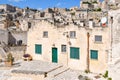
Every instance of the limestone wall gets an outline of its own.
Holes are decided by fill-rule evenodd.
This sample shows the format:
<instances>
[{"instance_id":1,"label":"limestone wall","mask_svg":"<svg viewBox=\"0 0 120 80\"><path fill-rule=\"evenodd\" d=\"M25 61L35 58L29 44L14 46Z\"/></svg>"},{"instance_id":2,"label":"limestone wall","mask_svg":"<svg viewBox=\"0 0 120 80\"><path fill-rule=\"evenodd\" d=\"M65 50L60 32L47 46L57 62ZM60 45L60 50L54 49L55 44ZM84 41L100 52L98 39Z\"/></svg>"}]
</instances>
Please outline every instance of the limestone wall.
<instances>
[{"instance_id":1,"label":"limestone wall","mask_svg":"<svg viewBox=\"0 0 120 80\"><path fill-rule=\"evenodd\" d=\"M113 23L109 23L109 25L111 28L111 44L112 42L111 46L112 45L111 49L109 53L113 54L112 55L111 58L112 56L112 62L113 62L120 58L120 10L112 10L114 11L109 11L109 17L113 17Z\"/></svg>"},{"instance_id":2,"label":"limestone wall","mask_svg":"<svg viewBox=\"0 0 120 80\"><path fill-rule=\"evenodd\" d=\"M26 74L18 73L20 74L16 73L11 73L12 76L17 77L27 77L28 79L29 80L44 80L44 75L43 74L41 75L30 74Z\"/></svg>"},{"instance_id":3,"label":"limestone wall","mask_svg":"<svg viewBox=\"0 0 120 80\"><path fill-rule=\"evenodd\" d=\"M104 28L100 27L99 28L95 28L92 30L87 29L83 28L78 28L80 27L71 24L65 27L58 28L52 24L49 23L45 21L40 21L33 29L29 30L27 40L28 38L27 47L27 53L31 54L33 57L33 59L42 60L50 62L52 62L52 48L55 47L58 49L58 63L61 64L66 65L73 69L85 70L87 65L86 66L87 50L87 32L90 32L90 50L98 50L98 60L91 60L90 58L90 70L93 72L101 72L107 69L107 58L108 58L106 50L109 49L110 45L109 32L109 27ZM80 50L80 59L71 59L70 56L70 47L78 47ZM36 54L35 51L35 44L41 44L42 46L42 54ZM100 43L95 43L94 38L95 35L102 35L102 42ZM67 51L66 53L62 53L61 50L61 46L62 44L67 45ZM76 37L74 38L67 37L67 34L69 37L70 31L76 31ZM43 38L43 31L48 31L48 38Z\"/></svg>"},{"instance_id":4,"label":"limestone wall","mask_svg":"<svg viewBox=\"0 0 120 80\"><path fill-rule=\"evenodd\" d=\"M11 52L15 60L16 61L22 59L24 52L25 54L26 47L25 46L22 46L18 47L12 47L10 48L10 52Z\"/></svg>"},{"instance_id":5,"label":"limestone wall","mask_svg":"<svg viewBox=\"0 0 120 80\"><path fill-rule=\"evenodd\" d=\"M8 44L8 31L2 30L0 30L0 42L4 42L4 43Z\"/></svg>"}]
</instances>

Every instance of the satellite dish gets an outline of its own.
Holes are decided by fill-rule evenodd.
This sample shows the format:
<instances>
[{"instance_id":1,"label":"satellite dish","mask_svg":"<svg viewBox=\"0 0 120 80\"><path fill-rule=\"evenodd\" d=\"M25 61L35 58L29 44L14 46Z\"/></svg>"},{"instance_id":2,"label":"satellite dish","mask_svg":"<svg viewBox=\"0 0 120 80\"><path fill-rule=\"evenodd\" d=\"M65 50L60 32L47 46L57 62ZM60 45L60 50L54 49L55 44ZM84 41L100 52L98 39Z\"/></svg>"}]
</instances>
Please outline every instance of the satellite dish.
<instances>
[{"instance_id":1,"label":"satellite dish","mask_svg":"<svg viewBox=\"0 0 120 80\"><path fill-rule=\"evenodd\" d=\"M107 22L107 18L105 17L104 17L101 19L101 23L106 23Z\"/></svg>"}]
</instances>

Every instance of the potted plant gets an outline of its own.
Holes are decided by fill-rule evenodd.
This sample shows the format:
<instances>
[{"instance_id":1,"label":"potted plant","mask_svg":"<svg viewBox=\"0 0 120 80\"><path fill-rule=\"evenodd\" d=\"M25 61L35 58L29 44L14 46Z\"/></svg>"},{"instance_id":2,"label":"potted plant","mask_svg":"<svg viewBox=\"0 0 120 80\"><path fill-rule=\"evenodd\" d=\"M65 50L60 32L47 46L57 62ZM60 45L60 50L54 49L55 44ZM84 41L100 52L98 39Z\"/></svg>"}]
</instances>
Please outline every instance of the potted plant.
<instances>
[{"instance_id":1,"label":"potted plant","mask_svg":"<svg viewBox=\"0 0 120 80\"><path fill-rule=\"evenodd\" d=\"M23 56L23 60L26 61L31 61L32 60L32 56L29 54L24 54Z\"/></svg>"},{"instance_id":2,"label":"potted plant","mask_svg":"<svg viewBox=\"0 0 120 80\"><path fill-rule=\"evenodd\" d=\"M10 67L11 65L12 67L14 59L11 53L10 53L8 54L7 55L7 59L6 57L5 62L6 66Z\"/></svg>"}]
</instances>

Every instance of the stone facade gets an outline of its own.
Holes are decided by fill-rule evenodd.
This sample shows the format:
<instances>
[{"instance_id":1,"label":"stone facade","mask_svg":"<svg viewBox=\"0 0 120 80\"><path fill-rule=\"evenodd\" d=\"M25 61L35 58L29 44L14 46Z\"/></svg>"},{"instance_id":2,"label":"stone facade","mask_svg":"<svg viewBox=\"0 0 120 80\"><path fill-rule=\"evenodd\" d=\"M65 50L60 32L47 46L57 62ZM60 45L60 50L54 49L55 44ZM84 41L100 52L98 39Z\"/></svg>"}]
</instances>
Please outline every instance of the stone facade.
<instances>
[{"instance_id":1,"label":"stone facade","mask_svg":"<svg viewBox=\"0 0 120 80\"><path fill-rule=\"evenodd\" d=\"M9 42L8 40L9 45L14 46L18 45L19 46L28 44L27 43L27 32L25 31L12 31L10 32L9 33L9 38L8 36L9 40Z\"/></svg>"},{"instance_id":2,"label":"stone facade","mask_svg":"<svg viewBox=\"0 0 120 80\"><path fill-rule=\"evenodd\" d=\"M110 53L112 58L111 62L115 63L115 62L119 60L120 56L119 52L120 53L119 45L120 47L120 37L119 39L120 35L120 31L119 33L120 27L119 29L120 23L119 24L120 19L120 15L119 12L120 14L119 8L118 10L114 10L113 12L113 10L109 11L109 18L110 20L109 25L111 28L111 34L112 32L111 36L111 40L112 46L111 44L112 48L109 50L109 54ZM111 19L112 17L112 21Z\"/></svg>"},{"instance_id":3,"label":"stone facade","mask_svg":"<svg viewBox=\"0 0 120 80\"><path fill-rule=\"evenodd\" d=\"M7 11L10 12L15 12L15 7L7 4L2 4L1 6L0 4L0 9L1 9L7 12Z\"/></svg>"},{"instance_id":4,"label":"stone facade","mask_svg":"<svg viewBox=\"0 0 120 80\"><path fill-rule=\"evenodd\" d=\"M72 24L68 25L69 26L58 27L53 25L46 21L42 20L43 21L38 21L38 22L34 27L34 28L29 30L27 40L28 38L27 47L27 52L25 53L28 53L32 55L33 59L46 61L51 62L52 62L52 48L57 48L57 51L58 63L61 64L65 65L73 69L81 70L85 70L87 66L86 61L87 63L87 49L88 45L87 38L87 32L91 33L90 34L89 43L90 41L89 50L89 51L93 50L97 50L98 52L98 59L96 60L90 58L90 70L93 72L102 72L106 70L107 68L108 57L108 53L106 51L110 46L109 36L110 32L109 31L109 27L104 28L100 27L98 27L91 29L83 27L79 27ZM79 48L79 59L76 59L70 58L70 48L73 47ZM42 53L40 54L36 54L35 51L35 44L40 44L42 47ZM100 42L95 42L95 35L101 35L102 37L102 41ZM70 33L71 31L75 31L76 33L76 37L74 38L70 38ZM66 52L61 52L61 45L66 45ZM44 31L48 31L48 37L44 37L43 34ZM33 36L34 34L34 38ZM89 53L90 55L90 52Z\"/></svg>"},{"instance_id":5,"label":"stone facade","mask_svg":"<svg viewBox=\"0 0 120 80\"><path fill-rule=\"evenodd\" d=\"M5 42L3 43L8 44L8 31L0 30L0 43Z\"/></svg>"}]
</instances>

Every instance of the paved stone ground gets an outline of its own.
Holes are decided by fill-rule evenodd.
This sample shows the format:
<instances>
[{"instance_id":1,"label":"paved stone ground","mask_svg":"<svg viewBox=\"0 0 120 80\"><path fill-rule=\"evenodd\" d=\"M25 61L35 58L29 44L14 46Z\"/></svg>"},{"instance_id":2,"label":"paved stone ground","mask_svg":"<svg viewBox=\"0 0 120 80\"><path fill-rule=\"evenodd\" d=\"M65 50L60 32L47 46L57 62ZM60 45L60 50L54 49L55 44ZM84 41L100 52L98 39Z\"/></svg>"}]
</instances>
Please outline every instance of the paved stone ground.
<instances>
[{"instance_id":1,"label":"paved stone ground","mask_svg":"<svg viewBox=\"0 0 120 80\"><path fill-rule=\"evenodd\" d=\"M109 68L109 76L112 77L112 80L120 80L120 61L119 63L110 65Z\"/></svg>"},{"instance_id":2,"label":"paved stone ground","mask_svg":"<svg viewBox=\"0 0 120 80\"><path fill-rule=\"evenodd\" d=\"M27 73L34 73L32 74L36 73L34 74L40 74L51 71L62 66L63 65L59 65L55 63L52 63L40 61L35 60L37 61L24 61L20 64L21 66L17 68L12 70L13 71L17 73L17 72L20 73L18 72L22 73L20 72Z\"/></svg>"},{"instance_id":3,"label":"paved stone ground","mask_svg":"<svg viewBox=\"0 0 120 80\"><path fill-rule=\"evenodd\" d=\"M15 62L13 66L11 67L6 67L3 61L3 63L0 63L0 80L33 80L29 77L24 77L20 76L20 77L11 76L11 72L15 70L19 71L17 72L21 71L19 72L23 71L23 73L25 73L24 70L25 71L29 72L27 71L34 73L32 74L37 73L40 71L41 72L48 72L56 68L58 68L63 65L59 65L55 63L52 63L40 61L31 61L27 62L29 61L24 61L20 60L20 61Z\"/></svg>"},{"instance_id":4,"label":"paved stone ground","mask_svg":"<svg viewBox=\"0 0 120 80\"><path fill-rule=\"evenodd\" d=\"M82 71L76 70L71 70L71 69L55 77L48 77L44 79L47 80L108 80L103 78L103 77L97 79L94 77L100 74L91 73L87 74ZM79 76L81 75L84 76L80 78ZM89 79L86 79L87 78Z\"/></svg>"},{"instance_id":5,"label":"paved stone ground","mask_svg":"<svg viewBox=\"0 0 120 80\"><path fill-rule=\"evenodd\" d=\"M11 77L7 80L33 80L31 78L25 77Z\"/></svg>"},{"instance_id":6,"label":"paved stone ground","mask_svg":"<svg viewBox=\"0 0 120 80\"><path fill-rule=\"evenodd\" d=\"M29 61L31 62L23 61L18 61L11 67L6 67L5 68L4 63L0 63L0 80L33 80L29 77L25 77L19 76L20 77L12 76L11 77L11 73L13 70L24 71L28 71L39 72L37 71L44 72L48 72L52 70L54 71L55 68L58 68L62 66L63 65L59 65L55 63L51 63L40 61ZM84 78L78 79L78 76L81 75L85 77L86 76L87 76L92 80L106 80L102 78L96 79L94 77L99 74L92 74L94 73L87 74L81 71L76 70L72 70L70 69L58 75L53 77L54 76L49 76L44 79L47 80L85 80Z\"/></svg>"}]
</instances>

